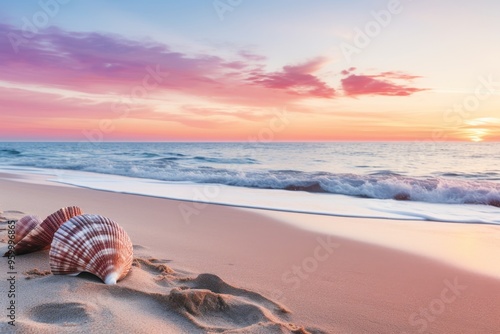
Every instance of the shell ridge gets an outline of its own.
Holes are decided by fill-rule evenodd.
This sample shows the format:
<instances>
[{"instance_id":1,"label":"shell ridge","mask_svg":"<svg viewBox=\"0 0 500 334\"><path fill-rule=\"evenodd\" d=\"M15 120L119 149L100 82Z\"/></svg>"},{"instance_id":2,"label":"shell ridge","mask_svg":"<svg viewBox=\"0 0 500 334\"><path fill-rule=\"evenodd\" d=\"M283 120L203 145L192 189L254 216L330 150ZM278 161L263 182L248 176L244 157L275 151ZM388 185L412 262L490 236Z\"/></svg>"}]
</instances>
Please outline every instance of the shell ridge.
<instances>
[{"instance_id":1,"label":"shell ridge","mask_svg":"<svg viewBox=\"0 0 500 334\"><path fill-rule=\"evenodd\" d=\"M54 236L49 254L51 270L55 274L63 274L80 272L84 271L94 274L107 284L113 284L125 277L130 270L133 258L133 249L131 240L124 229L110 219L99 215L85 214L71 218L61 226Z\"/></svg>"},{"instance_id":2,"label":"shell ridge","mask_svg":"<svg viewBox=\"0 0 500 334\"><path fill-rule=\"evenodd\" d=\"M73 217L82 214L82 210L78 207L67 207L59 210L50 215L44 220L32 229L15 245L14 250L15 254L19 255L29 253L50 247L52 241L55 233L59 228L62 225L68 220Z\"/></svg>"}]
</instances>

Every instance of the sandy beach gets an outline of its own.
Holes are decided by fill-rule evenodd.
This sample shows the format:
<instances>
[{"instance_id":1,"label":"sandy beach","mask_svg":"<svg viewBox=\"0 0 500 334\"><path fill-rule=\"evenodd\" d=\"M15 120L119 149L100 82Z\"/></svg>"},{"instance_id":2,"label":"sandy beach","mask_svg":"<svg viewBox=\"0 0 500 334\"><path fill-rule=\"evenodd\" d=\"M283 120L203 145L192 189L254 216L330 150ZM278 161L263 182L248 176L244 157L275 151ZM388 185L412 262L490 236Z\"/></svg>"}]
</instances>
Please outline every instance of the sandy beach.
<instances>
[{"instance_id":1,"label":"sandy beach","mask_svg":"<svg viewBox=\"0 0 500 334\"><path fill-rule=\"evenodd\" d=\"M3 333L146 333L500 333L500 282L495 270L478 270L486 267L499 268L496 256L500 250L499 236L500 226L411 222L321 216L262 211L92 190L67 186L27 183L19 176L1 174L0 195L2 253L7 250L7 221L31 214L43 218L62 207L76 205L88 213L101 214L114 220L126 230L134 245L135 264L128 276L111 287L88 273L75 277L51 275L47 250L15 257L15 327L8 325L9 279L7 257L1 259L1 302L3 313L0 329ZM463 241L464 254L456 254L456 261L445 261L455 253L446 249L450 236ZM297 222L335 226L329 233L301 228ZM444 256L431 257L426 248L438 253L441 239ZM399 235L415 242L411 247L402 247ZM472 264L476 261L482 263L477 271Z\"/></svg>"}]
</instances>

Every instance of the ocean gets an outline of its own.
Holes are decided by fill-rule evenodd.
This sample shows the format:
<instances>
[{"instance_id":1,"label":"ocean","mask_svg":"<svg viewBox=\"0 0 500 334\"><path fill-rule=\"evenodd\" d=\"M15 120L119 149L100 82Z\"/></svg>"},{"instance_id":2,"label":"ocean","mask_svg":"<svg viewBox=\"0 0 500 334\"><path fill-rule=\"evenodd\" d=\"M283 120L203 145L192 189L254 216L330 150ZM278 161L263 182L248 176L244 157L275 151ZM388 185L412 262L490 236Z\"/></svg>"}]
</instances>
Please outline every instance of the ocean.
<instances>
[{"instance_id":1,"label":"ocean","mask_svg":"<svg viewBox=\"0 0 500 334\"><path fill-rule=\"evenodd\" d=\"M6 172L29 173L50 175L53 181L97 189L185 200L278 210L358 217L500 224L500 145L496 143L428 143L407 142L357 143L166 143L28 143L0 142L0 169Z\"/></svg>"}]
</instances>

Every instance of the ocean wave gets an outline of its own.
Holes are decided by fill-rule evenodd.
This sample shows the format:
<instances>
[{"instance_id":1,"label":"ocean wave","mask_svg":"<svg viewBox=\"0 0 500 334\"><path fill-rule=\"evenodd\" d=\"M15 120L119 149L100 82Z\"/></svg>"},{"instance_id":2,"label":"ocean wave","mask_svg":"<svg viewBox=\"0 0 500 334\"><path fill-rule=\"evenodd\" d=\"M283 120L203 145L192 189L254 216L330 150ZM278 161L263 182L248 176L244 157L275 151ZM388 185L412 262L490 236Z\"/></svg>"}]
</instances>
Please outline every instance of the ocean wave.
<instances>
[{"instance_id":1,"label":"ocean wave","mask_svg":"<svg viewBox=\"0 0 500 334\"><path fill-rule=\"evenodd\" d=\"M13 155L20 155L21 153L20 151L13 149L0 149L0 154Z\"/></svg>"},{"instance_id":2,"label":"ocean wave","mask_svg":"<svg viewBox=\"0 0 500 334\"><path fill-rule=\"evenodd\" d=\"M450 204L482 204L500 207L500 184L486 181L457 180L442 178L427 178L421 179L392 174L359 175L355 174L332 174L328 173L314 174L297 172L289 173L282 173L271 172L251 174L247 173L242 177L227 177L224 181L222 177L206 179L207 182L222 183L230 185L256 188L277 189L296 191L304 191L318 193L329 193L368 198L401 200Z\"/></svg>"},{"instance_id":3,"label":"ocean wave","mask_svg":"<svg viewBox=\"0 0 500 334\"><path fill-rule=\"evenodd\" d=\"M150 153L144 152L146 153L142 153L141 152L140 157L145 158L155 158L161 156L158 154L154 153Z\"/></svg>"},{"instance_id":4,"label":"ocean wave","mask_svg":"<svg viewBox=\"0 0 500 334\"><path fill-rule=\"evenodd\" d=\"M257 164L258 162L257 160L250 158L217 158L209 157L197 156L192 159L199 161L211 163L224 164Z\"/></svg>"},{"instance_id":5,"label":"ocean wave","mask_svg":"<svg viewBox=\"0 0 500 334\"><path fill-rule=\"evenodd\" d=\"M369 175L392 175L399 176L400 174L391 170L380 170L378 171L374 171L376 172L369 173Z\"/></svg>"},{"instance_id":6,"label":"ocean wave","mask_svg":"<svg viewBox=\"0 0 500 334\"><path fill-rule=\"evenodd\" d=\"M434 177L420 178L405 176L389 171L384 171L368 174L338 174L326 172L306 172L295 170L243 170L234 166L223 168L219 168L203 165L189 167L189 164L180 164L173 158L160 158L143 165L134 162L94 163L90 165L86 165L76 162L67 162L55 166L49 161L45 162L40 160L32 164L22 164L35 167L64 169L160 180L174 182L208 183L251 188L288 190L289 191L303 191L315 193L327 193L345 195L365 198L386 199L448 204L482 204L500 207L500 183L491 181Z\"/></svg>"},{"instance_id":7,"label":"ocean wave","mask_svg":"<svg viewBox=\"0 0 500 334\"><path fill-rule=\"evenodd\" d=\"M372 175L368 176L349 174L333 175L316 180L296 182L292 181L282 189L324 193L330 193L369 198L402 200L434 203L453 204L480 204L500 207L500 184L492 182L455 180L443 178L434 178L420 179L395 175Z\"/></svg>"},{"instance_id":8,"label":"ocean wave","mask_svg":"<svg viewBox=\"0 0 500 334\"><path fill-rule=\"evenodd\" d=\"M498 180L498 177L500 177L500 173L496 172L483 172L467 173L451 172L447 172L445 173L440 173L438 174L439 176L448 177L463 178L468 179L477 179L494 180Z\"/></svg>"},{"instance_id":9,"label":"ocean wave","mask_svg":"<svg viewBox=\"0 0 500 334\"><path fill-rule=\"evenodd\" d=\"M484 146L483 162L476 162L471 166L464 166L469 159L463 158L461 163L444 159L439 155L434 156L436 165L430 168L423 164L416 165L407 161L403 163L396 158L406 150L404 145L394 146L388 155L383 156L387 150L383 143L357 146L336 144L289 144L269 145L259 147L242 144L162 144L112 143L96 147L90 144L77 146L66 143L49 144L45 143L11 144L5 143L0 148L0 165L81 171L174 182L210 183L250 188L270 189L344 195L362 198L388 199L447 204L482 204L500 207L500 172L493 159L496 146ZM456 152L467 152L465 145L457 146ZM368 152L376 147L380 157ZM359 159L351 157L357 154L361 154ZM422 147L422 154L428 152Z\"/></svg>"}]
</instances>

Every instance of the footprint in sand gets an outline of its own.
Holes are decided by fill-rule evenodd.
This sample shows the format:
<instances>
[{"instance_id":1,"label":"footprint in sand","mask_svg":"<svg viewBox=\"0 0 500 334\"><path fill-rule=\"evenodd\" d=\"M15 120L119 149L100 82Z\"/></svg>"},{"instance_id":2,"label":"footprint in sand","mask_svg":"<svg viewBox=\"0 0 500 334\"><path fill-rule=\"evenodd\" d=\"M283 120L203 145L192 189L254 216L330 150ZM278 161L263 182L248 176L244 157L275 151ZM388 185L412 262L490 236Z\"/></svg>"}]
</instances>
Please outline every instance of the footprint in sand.
<instances>
[{"instance_id":1,"label":"footprint in sand","mask_svg":"<svg viewBox=\"0 0 500 334\"><path fill-rule=\"evenodd\" d=\"M290 311L280 304L269 299L256 292L231 286L214 274L200 274L195 278L179 280L183 284L172 289L166 297L168 305L201 329L210 329L216 332L233 333L252 333L257 332L268 333L311 333L303 328L290 323L289 315Z\"/></svg>"},{"instance_id":2,"label":"footprint in sand","mask_svg":"<svg viewBox=\"0 0 500 334\"><path fill-rule=\"evenodd\" d=\"M161 286L168 287L172 286L172 280L175 275L176 277L176 272L171 268L164 263L168 263L171 260L160 260L153 258L146 258L136 257L133 261L132 266L136 268L141 269L153 275L155 283Z\"/></svg>"},{"instance_id":3,"label":"footprint in sand","mask_svg":"<svg viewBox=\"0 0 500 334\"><path fill-rule=\"evenodd\" d=\"M55 324L63 326L74 326L90 322L93 311L90 306L82 303L45 303L47 304L42 304L35 307L30 310L30 315L31 319L37 322L51 324Z\"/></svg>"},{"instance_id":4,"label":"footprint in sand","mask_svg":"<svg viewBox=\"0 0 500 334\"><path fill-rule=\"evenodd\" d=\"M160 260L153 258L145 258L135 257L132 266L140 268L154 274L162 274L166 275L175 273L175 271L165 264L171 261L167 260Z\"/></svg>"}]
</instances>

